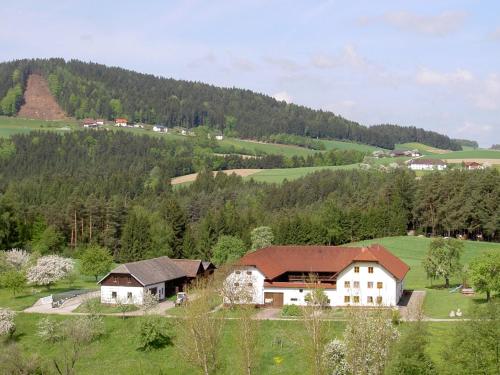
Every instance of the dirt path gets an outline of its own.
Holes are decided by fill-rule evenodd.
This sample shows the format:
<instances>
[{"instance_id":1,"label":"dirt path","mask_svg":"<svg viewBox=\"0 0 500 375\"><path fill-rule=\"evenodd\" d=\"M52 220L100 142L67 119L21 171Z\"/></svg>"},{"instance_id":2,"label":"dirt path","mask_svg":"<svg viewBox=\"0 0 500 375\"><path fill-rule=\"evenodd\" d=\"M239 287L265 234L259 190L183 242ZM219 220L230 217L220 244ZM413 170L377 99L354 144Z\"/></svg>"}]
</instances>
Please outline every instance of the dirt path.
<instances>
[{"instance_id":1,"label":"dirt path","mask_svg":"<svg viewBox=\"0 0 500 375\"><path fill-rule=\"evenodd\" d=\"M36 74L31 74L28 78L27 86L24 95L25 102L21 107L17 117L33 119L50 120L63 120L67 119L67 116L56 101L49 89L47 81L40 75Z\"/></svg>"},{"instance_id":2,"label":"dirt path","mask_svg":"<svg viewBox=\"0 0 500 375\"><path fill-rule=\"evenodd\" d=\"M228 175L235 174L239 176L244 177L249 176L256 173L260 171L262 171L262 169L229 169L231 170L218 171ZM192 182L196 180L198 173L194 173L192 174L176 177L171 180L171 184L174 185L180 184L188 182ZM214 174L219 173L214 171Z\"/></svg>"}]
</instances>

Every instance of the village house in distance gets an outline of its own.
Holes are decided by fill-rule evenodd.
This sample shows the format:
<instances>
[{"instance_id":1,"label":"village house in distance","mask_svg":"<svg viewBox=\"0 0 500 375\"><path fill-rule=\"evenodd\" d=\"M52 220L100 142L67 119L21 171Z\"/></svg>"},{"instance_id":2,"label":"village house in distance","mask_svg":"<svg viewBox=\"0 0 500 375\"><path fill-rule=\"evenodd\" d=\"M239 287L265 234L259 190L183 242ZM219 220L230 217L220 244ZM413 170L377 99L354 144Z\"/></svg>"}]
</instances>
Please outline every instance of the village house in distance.
<instances>
[{"instance_id":1,"label":"village house in distance","mask_svg":"<svg viewBox=\"0 0 500 375\"><path fill-rule=\"evenodd\" d=\"M101 303L116 304L116 303L142 305L145 292L148 291L152 294L158 297L160 301L179 292L184 290L187 285L197 278L209 275L215 270L215 266L210 262L202 262L201 260L179 259L172 259L166 256L162 257L122 264L114 269L98 282L101 286Z\"/></svg>"},{"instance_id":2,"label":"village house in distance","mask_svg":"<svg viewBox=\"0 0 500 375\"><path fill-rule=\"evenodd\" d=\"M447 168L447 164L443 160L437 159L432 159L416 158L418 159L413 159L408 162L408 167L412 170L423 170L427 171L434 170L439 170L439 171L443 170Z\"/></svg>"},{"instance_id":3,"label":"village house in distance","mask_svg":"<svg viewBox=\"0 0 500 375\"><path fill-rule=\"evenodd\" d=\"M263 306L279 307L290 304L305 305L311 286L309 277L312 273L317 276L315 287L323 289L330 306L396 306L403 294L405 277L410 267L382 246L374 244L368 247L304 246L272 246L247 254L236 262L235 268L226 279L226 287L250 298L242 302L236 300L236 303L247 303Z\"/></svg>"}]
</instances>

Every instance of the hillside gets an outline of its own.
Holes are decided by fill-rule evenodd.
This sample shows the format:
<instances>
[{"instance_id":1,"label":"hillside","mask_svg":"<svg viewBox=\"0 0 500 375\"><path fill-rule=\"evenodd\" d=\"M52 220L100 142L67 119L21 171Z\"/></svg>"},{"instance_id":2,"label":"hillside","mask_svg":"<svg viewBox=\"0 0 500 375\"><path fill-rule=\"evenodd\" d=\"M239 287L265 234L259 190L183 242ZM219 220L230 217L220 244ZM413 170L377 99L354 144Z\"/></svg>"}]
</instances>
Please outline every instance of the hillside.
<instances>
[{"instance_id":1,"label":"hillside","mask_svg":"<svg viewBox=\"0 0 500 375\"><path fill-rule=\"evenodd\" d=\"M46 120L63 120L67 117L59 105L50 91L46 80L41 76L36 74L32 74L28 77L26 88L24 92L24 103L21 107L18 113L19 117L24 118Z\"/></svg>"},{"instance_id":2,"label":"hillside","mask_svg":"<svg viewBox=\"0 0 500 375\"><path fill-rule=\"evenodd\" d=\"M417 128L392 125L364 126L327 111L316 110L276 100L269 96L235 88L222 88L197 82L177 80L139 73L119 68L74 60L66 61L62 59L36 59L32 60L19 60L0 64L0 96L4 115L17 114L21 104L19 91L25 89L30 74L40 74L47 80L49 89L61 107L68 115L80 118L97 116L112 119L122 115L132 121L152 124L161 123L171 126L195 127L204 125L228 135L238 136L242 138L259 139L268 135L282 133L313 137L352 141L392 150L396 143L419 142L444 149L459 150L461 146L447 136Z\"/></svg>"}]
</instances>

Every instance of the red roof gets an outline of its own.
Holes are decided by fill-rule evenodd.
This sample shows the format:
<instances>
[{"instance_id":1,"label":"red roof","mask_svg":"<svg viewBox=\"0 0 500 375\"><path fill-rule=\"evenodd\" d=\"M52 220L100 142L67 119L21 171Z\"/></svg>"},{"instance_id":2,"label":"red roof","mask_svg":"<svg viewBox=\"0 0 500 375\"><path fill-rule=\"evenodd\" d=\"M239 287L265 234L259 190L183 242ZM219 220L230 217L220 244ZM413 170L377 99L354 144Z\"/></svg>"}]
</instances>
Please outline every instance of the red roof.
<instances>
[{"instance_id":1,"label":"red roof","mask_svg":"<svg viewBox=\"0 0 500 375\"><path fill-rule=\"evenodd\" d=\"M464 165L468 167L473 166L482 166L482 164L472 161L473 162L464 162Z\"/></svg>"},{"instance_id":2,"label":"red roof","mask_svg":"<svg viewBox=\"0 0 500 375\"><path fill-rule=\"evenodd\" d=\"M375 262L381 265L397 279L402 280L410 269L409 266L382 246L377 244L373 244L368 247L313 246L270 246L245 255L237 263L238 265L255 266L263 273L268 280L272 280L286 272L339 272L343 270L353 262Z\"/></svg>"},{"instance_id":3,"label":"red roof","mask_svg":"<svg viewBox=\"0 0 500 375\"><path fill-rule=\"evenodd\" d=\"M126 123L127 121L127 119L125 118L116 118L115 121L117 123Z\"/></svg>"},{"instance_id":4,"label":"red roof","mask_svg":"<svg viewBox=\"0 0 500 375\"><path fill-rule=\"evenodd\" d=\"M416 159L412 159L409 164L424 165L446 165L446 164L443 160L437 159L427 159L420 158Z\"/></svg>"}]
</instances>

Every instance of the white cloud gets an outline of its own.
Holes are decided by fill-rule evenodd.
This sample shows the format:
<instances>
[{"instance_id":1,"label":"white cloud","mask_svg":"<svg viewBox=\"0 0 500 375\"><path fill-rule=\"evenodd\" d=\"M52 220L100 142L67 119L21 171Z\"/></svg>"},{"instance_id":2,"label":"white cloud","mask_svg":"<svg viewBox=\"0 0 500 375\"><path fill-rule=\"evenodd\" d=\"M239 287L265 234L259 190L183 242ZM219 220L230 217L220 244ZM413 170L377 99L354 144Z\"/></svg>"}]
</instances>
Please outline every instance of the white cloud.
<instances>
[{"instance_id":1,"label":"white cloud","mask_svg":"<svg viewBox=\"0 0 500 375\"><path fill-rule=\"evenodd\" d=\"M472 73L467 70L463 69L457 69L452 72L439 72L426 68L421 68L417 73L415 79L418 84L425 85L446 85L462 83L470 82L474 80Z\"/></svg>"},{"instance_id":2,"label":"white cloud","mask_svg":"<svg viewBox=\"0 0 500 375\"><path fill-rule=\"evenodd\" d=\"M360 24L365 25L376 23L384 23L400 30L429 35L440 36L446 35L456 31L462 27L467 17L467 13L459 11L447 11L437 15L422 15L406 11L399 11L395 12L388 12L378 17L367 17L360 19Z\"/></svg>"},{"instance_id":3,"label":"white cloud","mask_svg":"<svg viewBox=\"0 0 500 375\"><path fill-rule=\"evenodd\" d=\"M485 110L495 110L500 109L500 74L490 74L481 84L476 94L473 95L473 99L475 104L477 108Z\"/></svg>"},{"instance_id":4,"label":"white cloud","mask_svg":"<svg viewBox=\"0 0 500 375\"><path fill-rule=\"evenodd\" d=\"M493 128L493 126L486 124L481 124L473 122L470 122L466 121L463 126L459 127L456 131L457 134L474 134L478 132L490 132Z\"/></svg>"},{"instance_id":5,"label":"white cloud","mask_svg":"<svg viewBox=\"0 0 500 375\"><path fill-rule=\"evenodd\" d=\"M301 69L302 68L300 64L291 59L285 58L268 57L264 57L264 60L267 64L275 66L285 71L291 72L295 72Z\"/></svg>"},{"instance_id":6,"label":"white cloud","mask_svg":"<svg viewBox=\"0 0 500 375\"><path fill-rule=\"evenodd\" d=\"M251 60L244 58L237 58L232 62L232 66L234 69L246 72L252 72L256 70L257 66Z\"/></svg>"},{"instance_id":7,"label":"white cloud","mask_svg":"<svg viewBox=\"0 0 500 375\"><path fill-rule=\"evenodd\" d=\"M347 66L353 68L362 68L369 67L371 64L359 54L354 46L347 44L343 49L341 53L335 56L319 55L314 56L311 61L312 65L318 68L323 69L329 69L341 66Z\"/></svg>"},{"instance_id":8,"label":"white cloud","mask_svg":"<svg viewBox=\"0 0 500 375\"><path fill-rule=\"evenodd\" d=\"M291 103L292 101L292 97L288 92L284 91L282 91L275 93L273 96L273 98L279 101L284 101L288 103Z\"/></svg>"}]
</instances>

